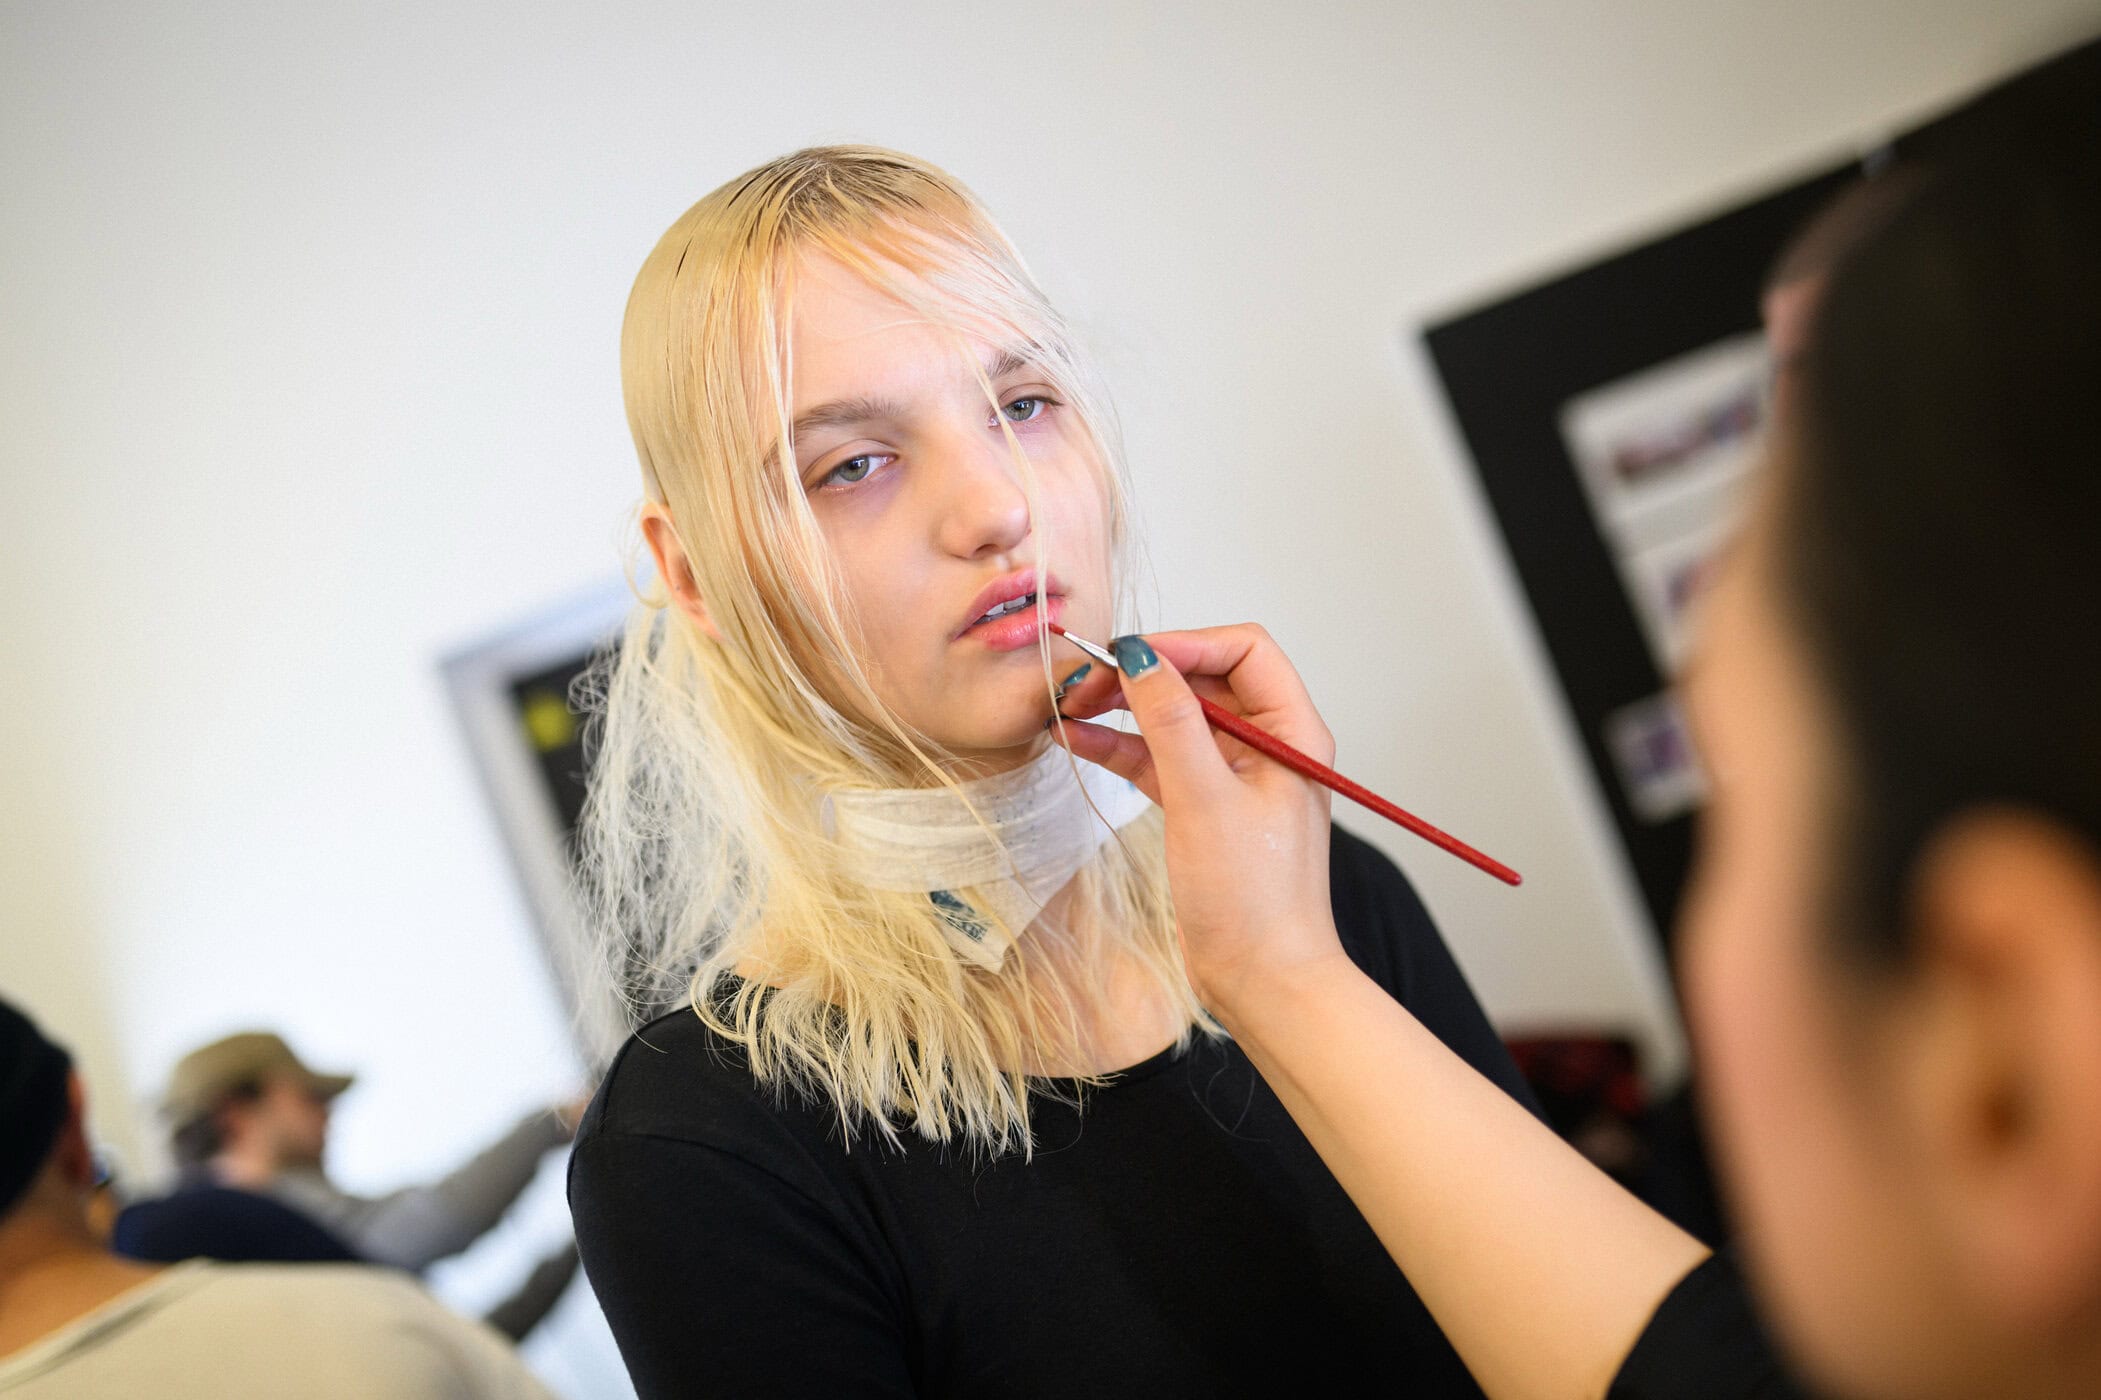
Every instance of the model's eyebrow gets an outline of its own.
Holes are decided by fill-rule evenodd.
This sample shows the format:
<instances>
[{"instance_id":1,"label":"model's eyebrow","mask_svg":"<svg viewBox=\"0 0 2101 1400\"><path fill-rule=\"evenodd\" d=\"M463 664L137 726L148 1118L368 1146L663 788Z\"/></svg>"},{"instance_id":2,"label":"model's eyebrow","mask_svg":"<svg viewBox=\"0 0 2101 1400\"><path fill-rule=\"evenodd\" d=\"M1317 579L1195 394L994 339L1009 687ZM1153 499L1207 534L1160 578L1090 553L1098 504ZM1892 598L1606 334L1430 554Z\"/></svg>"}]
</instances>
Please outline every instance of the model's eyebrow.
<instances>
[{"instance_id":1,"label":"model's eyebrow","mask_svg":"<svg viewBox=\"0 0 2101 1400\"><path fill-rule=\"evenodd\" d=\"M863 396L855 396L822 403L798 416L793 422L793 435L798 442L810 431L820 428L841 426L904 416L902 406L894 401Z\"/></svg>"},{"instance_id":2,"label":"model's eyebrow","mask_svg":"<svg viewBox=\"0 0 2101 1400\"><path fill-rule=\"evenodd\" d=\"M984 367L985 378L989 381L995 382L1009 375L1029 367L1032 362L1026 357L1011 350L997 355L993 361Z\"/></svg>"},{"instance_id":3,"label":"model's eyebrow","mask_svg":"<svg viewBox=\"0 0 2101 1400\"><path fill-rule=\"evenodd\" d=\"M854 396L823 402L797 416L792 425L793 438L799 442L808 433L817 429L852 425L907 416L904 407L895 401L868 396ZM984 379L993 383L1030 366L1032 362L1020 354L1009 351L997 355L983 367Z\"/></svg>"}]
</instances>

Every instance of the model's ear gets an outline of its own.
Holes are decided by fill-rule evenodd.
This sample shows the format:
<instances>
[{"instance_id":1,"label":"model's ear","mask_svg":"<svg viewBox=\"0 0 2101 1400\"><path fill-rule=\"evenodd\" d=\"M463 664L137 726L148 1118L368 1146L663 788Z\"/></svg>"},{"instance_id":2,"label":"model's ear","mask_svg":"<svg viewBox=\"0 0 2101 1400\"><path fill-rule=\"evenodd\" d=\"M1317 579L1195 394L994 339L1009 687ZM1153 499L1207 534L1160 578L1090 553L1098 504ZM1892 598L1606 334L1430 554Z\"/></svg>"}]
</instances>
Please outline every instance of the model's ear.
<instances>
[{"instance_id":1,"label":"model's ear","mask_svg":"<svg viewBox=\"0 0 2101 1400\"><path fill-rule=\"evenodd\" d=\"M1903 975L1890 1048L1900 1088L1892 1101L1960 1277L1976 1289L1972 1304L2015 1336L2042 1342L2089 1323L2101 1306L2101 853L2055 821L2026 811L1992 807L1965 814L1944 828L1923 853L1915 886L1913 968Z\"/></svg>"},{"instance_id":2,"label":"model's ear","mask_svg":"<svg viewBox=\"0 0 2101 1400\"><path fill-rule=\"evenodd\" d=\"M650 501L643 505L640 520L642 532L655 561L659 577L669 592L673 604L712 640L720 640L719 633L697 588L690 563L667 509L661 503Z\"/></svg>"}]
</instances>

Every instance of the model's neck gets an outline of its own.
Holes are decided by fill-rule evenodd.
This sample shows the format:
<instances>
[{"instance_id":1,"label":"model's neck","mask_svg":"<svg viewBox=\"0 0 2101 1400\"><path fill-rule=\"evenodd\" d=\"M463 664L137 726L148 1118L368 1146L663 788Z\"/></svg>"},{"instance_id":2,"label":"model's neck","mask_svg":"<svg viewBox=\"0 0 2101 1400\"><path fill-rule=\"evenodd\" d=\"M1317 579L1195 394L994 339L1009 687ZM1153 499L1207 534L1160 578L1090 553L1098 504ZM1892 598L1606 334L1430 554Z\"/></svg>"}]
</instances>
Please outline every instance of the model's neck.
<instances>
[{"instance_id":1,"label":"model's neck","mask_svg":"<svg viewBox=\"0 0 2101 1400\"><path fill-rule=\"evenodd\" d=\"M951 776L961 783L1015 772L1040 758L1050 745L1047 735L1038 735L1023 745L1007 748L953 751L949 769Z\"/></svg>"},{"instance_id":2,"label":"model's neck","mask_svg":"<svg viewBox=\"0 0 2101 1400\"><path fill-rule=\"evenodd\" d=\"M1124 940L1116 937L1069 939L1050 931L1070 928L1077 885L1076 880L1059 889L1023 938L1035 941L1030 952L1054 979L1091 991L1075 993L1070 1002L1074 1023L1066 1033L1038 1045L1023 1072L1050 1077L1087 1077L1122 1070L1152 1057L1179 1038L1187 1026L1182 1006L1161 987ZM1084 958L1086 966L1063 965Z\"/></svg>"},{"instance_id":3,"label":"model's neck","mask_svg":"<svg viewBox=\"0 0 2101 1400\"><path fill-rule=\"evenodd\" d=\"M1175 1042L1188 1027L1183 1010L1142 968L1136 958L1123 949L1107 948L1096 954L1111 964L1093 972L1102 990L1094 997L1075 997L1072 1006L1075 1022L1067 1034L1049 1038L1032 1048L1029 1061L1020 1067L1027 1074L1061 1078L1090 1077L1123 1070L1153 1057Z\"/></svg>"}]
</instances>

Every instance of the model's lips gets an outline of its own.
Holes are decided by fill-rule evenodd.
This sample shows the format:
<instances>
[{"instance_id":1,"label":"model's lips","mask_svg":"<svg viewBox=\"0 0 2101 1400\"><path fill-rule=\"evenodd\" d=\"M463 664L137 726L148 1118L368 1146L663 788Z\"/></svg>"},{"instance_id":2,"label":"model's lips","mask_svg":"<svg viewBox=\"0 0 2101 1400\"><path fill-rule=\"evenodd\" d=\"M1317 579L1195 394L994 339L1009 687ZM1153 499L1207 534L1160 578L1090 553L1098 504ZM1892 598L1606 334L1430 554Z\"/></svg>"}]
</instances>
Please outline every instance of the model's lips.
<instances>
[{"instance_id":1,"label":"model's lips","mask_svg":"<svg viewBox=\"0 0 2101 1400\"><path fill-rule=\"evenodd\" d=\"M1006 650L1026 644L1044 623L1057 617L1066 589L1054 574L1040 581L1036 570L1026 569L1005 575L989 583L970 604L969 618L954 636L980 641L997 650Z\"/></svg>"},{"instance_id":2,"label":"model's lips","mask_svg":"<svg viewBox=\"0 0 2101 1400\"><path fill-rule=\"evenodd\" d=\"M1033 568L1014 571L993 580L980 590L969 606L969 611L955 635L959 636L977 626L1023 610L1031 600L1044 596L1055 597L1068 592L1061 580L1054 574L1040 581L1037 571Z\"/></svg>"},{"instance_id":3,"label":"model's lips","mask_svg":"<svg viewBox=\"0 0 2101 1400\"><path fill-rule=\"evenodd\" d=\"M1062 617L1065 601L1063 595L1028 595L1030 600L1024 605L995 617L973 623L957 640L982 645L993 651L1003 652L1034 646L1042 627Z\"/></svg>"}]
</instances>

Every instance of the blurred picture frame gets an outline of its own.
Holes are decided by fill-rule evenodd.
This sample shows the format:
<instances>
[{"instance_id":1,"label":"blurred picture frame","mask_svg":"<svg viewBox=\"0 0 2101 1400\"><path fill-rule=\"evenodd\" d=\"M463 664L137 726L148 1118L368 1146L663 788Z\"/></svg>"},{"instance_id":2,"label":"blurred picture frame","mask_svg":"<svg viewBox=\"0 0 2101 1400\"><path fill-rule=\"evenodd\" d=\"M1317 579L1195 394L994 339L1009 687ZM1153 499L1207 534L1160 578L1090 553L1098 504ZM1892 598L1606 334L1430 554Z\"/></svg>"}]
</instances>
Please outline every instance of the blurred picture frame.
<instances>
[{"instance_id":1,"label":"blurred picture frame","mask_svg":"<svg viewBox=\"0 0 2101 1400\"><path fill-rule=\"evenodd\" d=\"M1665 953L1691 861L1693 827L1706 787L1673 690L1701 578L1722 546L1753 473L1768 371L1760 315L1760 295L1771 266L1791 235L1859 171L1848 162L1566 274L1433 323L1421 332L1550 662L1570 719Z\"/></svg>"},{"instance_id":2,"label":"blurred picture frame","mask_svg":"<svg viewBox=\"0 0 2101 1400\"><path fill-rule=\"evenodd\" d=\"M582 1005L575 960L583 938L574 888L575 835L587 788L589 763L585 718L573 702L571 686L596 657L617 643L636 596L623 580L589 589L445 655L439 665L463 737L521 889L545 957L569 1006Z\"/></svg>"}]
</instances>

